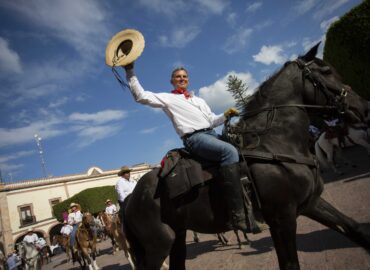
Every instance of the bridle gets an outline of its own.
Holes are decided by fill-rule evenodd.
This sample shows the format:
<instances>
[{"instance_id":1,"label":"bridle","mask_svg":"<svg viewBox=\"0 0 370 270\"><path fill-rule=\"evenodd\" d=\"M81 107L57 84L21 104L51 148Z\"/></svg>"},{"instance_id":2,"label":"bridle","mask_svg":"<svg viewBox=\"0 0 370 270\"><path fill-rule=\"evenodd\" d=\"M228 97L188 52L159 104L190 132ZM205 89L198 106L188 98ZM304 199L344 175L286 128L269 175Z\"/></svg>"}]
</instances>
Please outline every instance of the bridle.
<instances>
[{"instance_id":1,"label":"bridle","mask_svg":"<svg viewBox=\"0 0 370 270\"><path fill-rule=\"evenodd\" d=\"M306 62L300 58L298 58L291 62L296 63L302 72L302 85L304 90L306 86L305 83L307 79L312 85L314 89L314 98L315 104L317 100L318 92L322 93L326 99L326 105L322 106L316 104L315 108L332 109L336 109L339 114L344 114L348 107L346 101L346 97L349 91L344 87L339 88L335 85L329 82L324 80L321 75L325 73L331 72L330 67L328 66L314 68L310 68L310 65L314 63L314 60ZM318 73L313 72L315 69L319 71Z\"/></svg>"}]
</instances>

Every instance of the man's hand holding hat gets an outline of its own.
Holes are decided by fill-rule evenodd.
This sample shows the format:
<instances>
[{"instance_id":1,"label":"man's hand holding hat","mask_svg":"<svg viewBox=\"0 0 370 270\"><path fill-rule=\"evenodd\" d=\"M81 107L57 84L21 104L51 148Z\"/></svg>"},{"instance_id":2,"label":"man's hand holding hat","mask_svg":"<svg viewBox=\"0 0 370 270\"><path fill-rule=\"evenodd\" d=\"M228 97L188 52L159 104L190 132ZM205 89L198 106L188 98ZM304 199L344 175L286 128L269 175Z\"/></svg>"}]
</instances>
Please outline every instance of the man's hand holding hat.
<instances>
[{"instance_id":1,"label":"man's hand holding hat","mask_svg":"<svg viewBox=\"0 0 370 270\"><path fill-rule=\"evenodd\" d=\"M230 108L224 112L224 116L227 118L234 117L232 116L237 116L239 115L239 111L236 108L232 107Z\"/></svg>"}]
</instances>

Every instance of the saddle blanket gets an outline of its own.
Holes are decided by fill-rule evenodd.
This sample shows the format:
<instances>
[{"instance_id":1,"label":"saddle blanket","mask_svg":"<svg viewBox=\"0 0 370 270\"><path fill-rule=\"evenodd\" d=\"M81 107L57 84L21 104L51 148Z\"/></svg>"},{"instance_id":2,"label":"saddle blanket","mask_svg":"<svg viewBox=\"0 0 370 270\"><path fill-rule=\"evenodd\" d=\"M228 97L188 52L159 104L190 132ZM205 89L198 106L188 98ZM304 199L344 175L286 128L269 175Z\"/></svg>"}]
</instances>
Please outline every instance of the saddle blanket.
<instances>
[{"instance_id":1,"label":"saddle blanket","mask_svg":"<svg viewBox=\"0 0 370 270\"><path fill-rule=\"evenodd\" d=\"M190 154L184 149L180 148L181 149L176 149L170 150L162 160L161 163L161 169L158 174L161 180L165 184L168 195L170 199L173 199L187 193L194 187L202 185L207 181L213 178L213 174L207 170L203 170L202 164L198 161L192 158Z\"/></svg>"}]
</instances>

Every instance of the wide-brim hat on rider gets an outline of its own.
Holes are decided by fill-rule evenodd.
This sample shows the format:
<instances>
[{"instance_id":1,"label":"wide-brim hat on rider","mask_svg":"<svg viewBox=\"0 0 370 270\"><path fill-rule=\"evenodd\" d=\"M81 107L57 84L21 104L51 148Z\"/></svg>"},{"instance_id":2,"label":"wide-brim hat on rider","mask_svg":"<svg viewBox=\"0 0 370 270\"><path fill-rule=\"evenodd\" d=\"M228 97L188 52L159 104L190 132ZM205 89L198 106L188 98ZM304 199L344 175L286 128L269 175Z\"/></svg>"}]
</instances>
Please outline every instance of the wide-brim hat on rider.
<instances>
[{"instance_id":1,"label":"wide-brim hat on rider","mask_svg":"<svg viewBox=\"0 0 370 270\"><path fill-rule=\"evenodd\" d=\"M105 203L107 204L109 202L113 202L109 199L107 199Z\"/></svg>"},{"instance_id":2,"label":"wide-brim hat on rider","mask_svg":"<svg viewBox=\"0 0 370 270\"><path fill-rule=\"evenodd\" d=\"M78 207L78 204L77 204L73 202L70 204L70 208L74 207Z\"/></svg>"},{"instance_id":3,"label":"wide-brim hat on rider","mask_svg":"<svg viewBox=\"0 0 370 270\"><path fill-rule=\"evenodd\" d=\"M142 53L144 49L145 45L145 41L143 35L139 31L132 29L126 29L121 31L114 35L108 43L106 50L106 64L110 66L124 66L129 64L135 61Z\"/></svg>"},{"instance_id":4,"label":"wide-brim hat on rider","mask_svg":"<svg viewBox=\"0 0 370 270\"><path fill-rule=\"evenodd\" d=\"M26 231L29 233L29 232L33 232L33 230L34 229L30 228Z\"/></svg>"},{"instance_id":5,"label":"wide-brim hat on rider","mask_svg":"<svg viewBox=\"0 0 370 270\"><path fill-rule=\"evenodd\" d=\"M117 174L118 176L122 176L124 174L133 171L127 166L123 166L123 168L122 166L120 170Z\"/></svg>"}]
</instances>

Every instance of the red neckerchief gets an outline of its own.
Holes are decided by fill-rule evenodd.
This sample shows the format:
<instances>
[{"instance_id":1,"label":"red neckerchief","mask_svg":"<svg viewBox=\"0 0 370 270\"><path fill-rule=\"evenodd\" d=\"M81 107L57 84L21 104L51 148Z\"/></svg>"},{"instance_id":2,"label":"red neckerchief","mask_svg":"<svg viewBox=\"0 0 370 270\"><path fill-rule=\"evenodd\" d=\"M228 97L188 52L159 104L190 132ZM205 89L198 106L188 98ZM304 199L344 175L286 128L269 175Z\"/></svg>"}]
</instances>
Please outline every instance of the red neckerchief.
<instances>
[{"instance_id":1,"label":"red neckerchief","mask_svg":"<svg viewBox=\"0 0 370 270\"><path fill-rule=\"evenodd\" d=\"M187 91L189 90L183 89L174 89L176 90L172 90L171 93L176 94L183 94L187 100L190 96L191 98L191 94Z\"/></svg>"}]
</instances>

